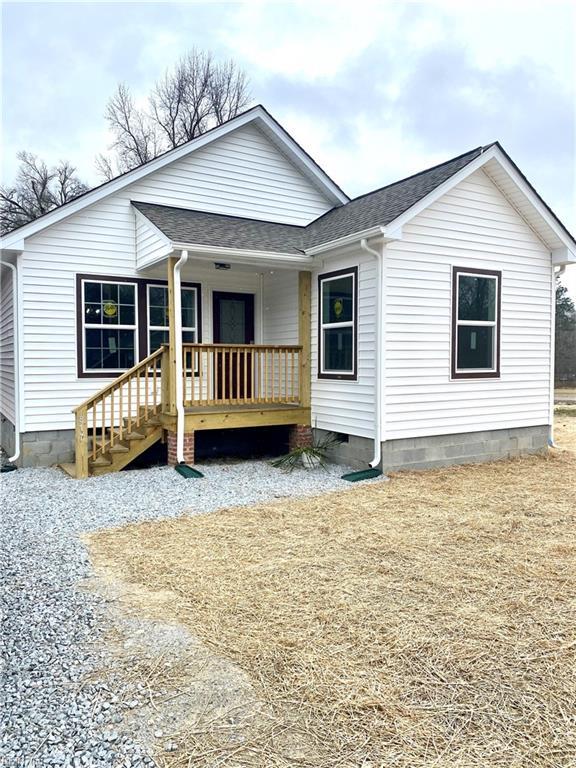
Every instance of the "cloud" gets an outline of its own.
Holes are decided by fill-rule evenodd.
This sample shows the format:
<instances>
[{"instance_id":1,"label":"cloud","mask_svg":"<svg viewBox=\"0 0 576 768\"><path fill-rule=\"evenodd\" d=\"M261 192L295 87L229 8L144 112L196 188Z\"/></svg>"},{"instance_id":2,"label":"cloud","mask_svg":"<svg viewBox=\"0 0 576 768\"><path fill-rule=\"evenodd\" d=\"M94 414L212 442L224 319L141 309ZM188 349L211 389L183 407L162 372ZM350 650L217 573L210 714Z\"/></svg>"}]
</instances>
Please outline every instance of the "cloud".
<instances>
[{"instance_id":1,"label":"cloud","mask_svg":"<svg viewBox=\"0 0 576 768\"><path fill-rule=\"evenodd\" d=\"M234 58L250 75L254 100L263 102L313 156L350 194L359 194L498 138L539 191L571 228L576 231L575 167L576 41L576 5L572 3L518 4L503 0L466 3L438 0L426 3L392 2L236 3L79 3L5 4L3 32L4 66L4 178L10 178L15 170L14 154L19 149L33 150L51 162L69 156L89 181L96 181L92 159L110 143L103 117L107 100L119 81L128 82L137 97L142 99L162 72L193 46L211 49L217 56Z\"/></svg>"}]
</instances>

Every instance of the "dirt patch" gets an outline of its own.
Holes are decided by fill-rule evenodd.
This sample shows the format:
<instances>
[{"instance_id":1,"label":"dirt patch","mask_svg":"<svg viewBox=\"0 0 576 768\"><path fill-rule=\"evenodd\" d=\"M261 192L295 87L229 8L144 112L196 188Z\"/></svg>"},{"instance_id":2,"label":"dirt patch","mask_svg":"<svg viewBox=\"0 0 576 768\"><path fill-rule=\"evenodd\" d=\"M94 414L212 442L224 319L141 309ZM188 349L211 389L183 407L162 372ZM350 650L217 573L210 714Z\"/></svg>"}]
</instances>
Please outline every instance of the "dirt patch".
<instances>
[{"instance_id":1,"label":"dirt patch","mask_svg":"<svg viewBox=\"0 0 576 768\"><path fill-rule=\"evenodd\" d=\"M104 666L97 674L98 679L109 679L111 691L118 687L116 682L121 679L125 697L123 722L116 727L128 732L132 738L148 746L161 766L167 757L182 751L183 743L188 750L195 742L202 741L201 753L207 758L213 752L227 752L244 743L254 721L263 722L268 715L262 702L258 700L248 674L231 660L215 653L181 623L165 620L175 595L167 590L152 591L124 581L101 564L97 576L84 582L83 587L103 596L109 605L109 625L103 648Z\"/></svg>"},{"instance_id":2,"label":"dirt patch","mask_svg":"<svg viewBox=\"0 0 576 768\"><path fill-rule=\"evenodd\" d=\"M562 449L540 456L426 472L393 474L391 481L314 498L130 526L91 535L88 540L94 564L108 578L119 579L137 598L128 600L140 616L185 628L208 652L240 669L254 703L231 743L216 728L194 729L194 718L178 723L178 750L158 757L163 766L274 766L452 768L574 765L576 751L573 713L576 707L576 601L576 453ZM574 448L573 421L558 424L557 443ZM178 687L178 672L166 671L173 687Z\"/></svg>"},{"instance_id":3,"label":"dirt patch","mask_svg":"<svg viewBox=\"0 0 576 768\"><path fill-rule=\"evenodd\" d=\"M569 450L576 451L576 405L572 408L565 407L560 409L556 409L556 414L554 432L554 438L557 445L561 448Z\"/></svg>"}]
</instances>

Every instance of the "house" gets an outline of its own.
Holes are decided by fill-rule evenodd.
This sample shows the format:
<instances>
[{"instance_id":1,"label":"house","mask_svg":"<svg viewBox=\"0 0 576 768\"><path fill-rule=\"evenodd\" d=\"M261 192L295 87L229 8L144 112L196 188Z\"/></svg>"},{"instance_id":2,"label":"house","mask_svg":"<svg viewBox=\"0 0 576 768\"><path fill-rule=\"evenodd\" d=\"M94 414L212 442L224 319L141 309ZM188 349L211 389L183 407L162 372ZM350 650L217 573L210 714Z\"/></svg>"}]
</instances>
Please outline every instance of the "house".
<instances>
[{"instance_id":1,"label":"house","mask_svg":"<svg viewBox=\"0 0 576 768\"><path fill-rule=\"evenodd\" d=\"M310 440L311 428L340 435L336 459L356 466L425 467L545 450L552 425L555 272L576 261L576 242L497 143L479 147L435 167L351 200L260 105L203 135L87 193L5 236L2 241L1 372L2 442L23 466L61 464L78 477L121 469L154 442L166 440L169 461L194 461L194 443L201 431L284 425L294 446Z\"/></svg>"}]
</instances>

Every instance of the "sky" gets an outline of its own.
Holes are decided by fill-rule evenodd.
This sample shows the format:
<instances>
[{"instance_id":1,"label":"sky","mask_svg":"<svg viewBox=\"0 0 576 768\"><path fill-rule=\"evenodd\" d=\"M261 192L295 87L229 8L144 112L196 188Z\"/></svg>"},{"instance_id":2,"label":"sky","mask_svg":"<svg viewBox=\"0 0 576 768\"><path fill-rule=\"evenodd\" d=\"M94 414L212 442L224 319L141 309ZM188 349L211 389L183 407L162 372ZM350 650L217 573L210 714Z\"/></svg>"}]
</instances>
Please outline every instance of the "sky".
<instances>
[{"instance_id":1,"label":"sky","mask_svg":"<svg viewBox=\"0 0 576 768\"><path fill-rule=\"evenodd\" d=\"M497 139L572 233L576 232L576 2L546 1L415 2L311 1L304 2L197 3L149 2L12 2L2 3L2 182L7 183L16 175L18 150L32 151L50 163L69 159L89 184L100 182L93 159L111 144L104 117L107 101L120 81L127 84L142 102L157 79L192 47L211 50L217 58L232 59L250 76L253 103L262 103L350 196L358 195ZM564 281L576 299L576 266L568 269Z\"/></svg>"}]
</instances>

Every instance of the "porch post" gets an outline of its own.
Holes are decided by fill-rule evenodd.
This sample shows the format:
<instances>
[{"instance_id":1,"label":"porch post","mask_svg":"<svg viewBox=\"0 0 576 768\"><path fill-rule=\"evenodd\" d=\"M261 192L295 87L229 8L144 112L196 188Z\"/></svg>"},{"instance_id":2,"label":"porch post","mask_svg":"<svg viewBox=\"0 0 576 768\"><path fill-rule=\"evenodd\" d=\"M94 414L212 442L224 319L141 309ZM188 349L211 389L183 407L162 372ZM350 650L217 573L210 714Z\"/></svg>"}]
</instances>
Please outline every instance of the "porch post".
<instances>
[{"instance_id":1,"label":"porch post","mask_svg":"<svg viewBox=\"0 0 576 768\"><path fill-rule=\"evenodd\" d=\"M176 414L176 339L174 303L174 266L177 261L177 257L169 257L167 261L168 265L168 302L169 324L169 337L168 368L167 372L168 377L166 389L167 395L167 409L169 414Z\"/></svg>"},{"instance_id":2,"label":"porch post","mask_svg":"<svg viewBox=\"0 0 576 768\"><path fill-rule=\"evenodd\" d=\"M300 355L299 373L300 403L301 407L310 407L311 397L311 273L307 271L301 271L298 276L299 298L298 302L299 314L299 344L302 348Z\"/></svg>"}]
</instances>

